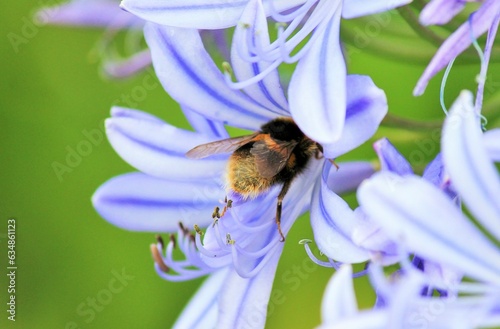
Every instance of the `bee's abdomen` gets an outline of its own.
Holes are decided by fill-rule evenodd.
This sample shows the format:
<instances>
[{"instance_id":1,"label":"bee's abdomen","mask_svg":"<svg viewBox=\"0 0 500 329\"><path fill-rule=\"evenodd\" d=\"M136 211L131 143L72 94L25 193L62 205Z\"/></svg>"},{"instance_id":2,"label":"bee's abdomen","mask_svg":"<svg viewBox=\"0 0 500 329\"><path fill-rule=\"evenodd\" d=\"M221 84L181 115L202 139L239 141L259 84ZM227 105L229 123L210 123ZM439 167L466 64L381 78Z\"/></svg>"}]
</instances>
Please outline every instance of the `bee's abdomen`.
<instances>
[{"instance_id":1,"label":"bee's abdomen","mask_svg":"<svg viewBox=\"0 0 500 329\"><path fill-rule=\"evenodd\" d=\"M268 189L273 183L268 179L261 177L258 171L253 157L250 153L250 147L242 147L234 152L231 156L228 163L226 179L228 188L240 194L245 198L251 198L255 197L262 192Z\"/></svg>"}]
</instances>

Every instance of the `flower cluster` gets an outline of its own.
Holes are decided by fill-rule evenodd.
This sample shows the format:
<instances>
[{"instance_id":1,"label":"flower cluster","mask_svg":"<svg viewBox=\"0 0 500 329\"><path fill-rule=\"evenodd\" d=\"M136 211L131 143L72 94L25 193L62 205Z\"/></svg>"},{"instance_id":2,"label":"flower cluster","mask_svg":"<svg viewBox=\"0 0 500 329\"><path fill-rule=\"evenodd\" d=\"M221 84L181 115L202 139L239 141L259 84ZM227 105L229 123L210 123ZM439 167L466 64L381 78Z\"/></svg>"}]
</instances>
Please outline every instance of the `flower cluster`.
<instances>
[{"instance_id":1,"label":"flower cluster","mask_svg":"<svg viewBox=\"0 0 500 329\"><path fill-rule=\"evenodd\" d=\"M498 160L500 130L496 129L483 134L481 130L479 116L474 110L473 95L465 90L454 104L444 124L442 142L442 165L438 171L433 170L438 180L427 180L413 175L399 176L387 171L378 173L361 185L357 194L361 206L371 220L378 224L397 247L401 265L401 272L392 282L386 279L378 257L370 269L372 281L384 301L384 305L371 311L358 312L350 280L351 269L347 266L339 271L332 280L325 295L323 309L323 325L345 328L453 328L497 327L500 323L500 250L497 245L500 238L500 211L497 197L500 190L500 177L496 172L493 162ZM491 237L485 236L460 210L457 199L462 199L483 229L490 233ZM414 255L414 261L410 262L408 254ZM450 193L449 184L453 186L454 192Z\"/></svg>"},{"instance_id":2,"label":"flower cluster","mask_svg":"<svg viewBox=\"0 0 500 329\"><path fill-rule=\"evenodd\" d=\"M500 205L500 179L493 162L500 160L500 129L483 133L481 110L487 71L500 18L500 0L483 0L476 11L442 43L414 89L415 96L423 93L430 79L472 44L479 50L481 63L475 105L472 93L464 90L454 104L444 122L441 151L419 176L386 137L373 143L378 165L368 160L335 162L336 158L362 145L375 134L388 111L387 95L368 76L348 74L340 33L342 20L375 14L409 4L410 0L123 0L120 6L112 0L75 1L59 6L49 23L107 27L108 36L122 29L140 30L148 48L137 48L126 60L104 59L104 70L111 76L124 77L151 65L166 92L180 105L193 130L181 129L137 109L113 107L106 123L107 138L118 154L139 171L119 176L103 184L91 198L97 212L110 223L128 230L161 233L151 248L157 274L168 281L180 281L209 276L174 325L178 328L212 327L221 328L264 328L276 269L284 247L283 241L298 217L309 210L315 243L326 261L315 256L306 240L305 249L315 264L338 270L326 289L322 310L322 328L469 328L500 325ZM432 0L421 7L420 22L423 26L447 24L467 6L463 0ZM378 300L372 310L358 310L351 278L368 274ZM285 140L285 131L264 131L265 124L277 118L293 122L314 151L303 151L298 140ZM238 198L239 192L231 187L234 180L263 181L248 198ZM229 138L228 126L248 130L249 138ZM208 150L201 160L186 157L187 152L200 145ZM356 191L359 206L353 210L341 195ZM461 210L462 201L482 228L482 232ZM437 303L442 309L430 319L423 314ZM212 56L215 51L226 60L221 70ZM365 263L365 269L353 275L351 264ZM476 38L488 32L483 53ZM173 257L180 250L184 258Z\"/></svg>"}]
</instances>

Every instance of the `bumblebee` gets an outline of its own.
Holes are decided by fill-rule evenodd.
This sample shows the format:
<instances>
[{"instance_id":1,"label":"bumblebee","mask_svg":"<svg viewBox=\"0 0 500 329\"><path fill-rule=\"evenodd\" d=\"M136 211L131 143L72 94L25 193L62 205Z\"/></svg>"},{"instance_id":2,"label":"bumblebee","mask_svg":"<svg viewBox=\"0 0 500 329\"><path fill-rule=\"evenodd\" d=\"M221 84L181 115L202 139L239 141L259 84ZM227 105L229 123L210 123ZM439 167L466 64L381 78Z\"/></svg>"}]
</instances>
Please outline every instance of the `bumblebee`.
<instances>
[{"instance_id":1,"label":"bumblebee","mask_svg":"<svg viewBox=\"0 0 500 329\"><path fill-rule=\"evenodd\" d=\"M275 185L283 185L277 198L276 219L277 227L282 241L286 240L281 229L281 216L283 200L295 177L304 171L311 157L319 158L323 148L304 134L291 118L279 117L263 125L260 130L250 135L226 139L197 146L186 153L187 158L200 159L212 155L232 152L227 165L226 176L227 188L242 196L243 200L254 198Z\"/></svg>"}]
</instances>

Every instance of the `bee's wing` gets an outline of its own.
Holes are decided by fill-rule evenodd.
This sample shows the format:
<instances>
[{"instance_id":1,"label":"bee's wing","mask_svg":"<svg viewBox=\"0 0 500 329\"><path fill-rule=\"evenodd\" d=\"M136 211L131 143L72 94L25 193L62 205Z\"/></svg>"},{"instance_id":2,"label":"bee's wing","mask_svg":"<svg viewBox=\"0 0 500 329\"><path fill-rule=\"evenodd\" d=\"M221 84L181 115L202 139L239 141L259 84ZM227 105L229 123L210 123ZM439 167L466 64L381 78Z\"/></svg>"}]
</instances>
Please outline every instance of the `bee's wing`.
<instances>
[{"instance_id":1,"label":"bee's wing","mask_svg":"<svg viewBox=\"0 0 500 329\"><path fill-rule=\"evenodd\" d=\"M278 174L284 167L298 142L294 141L276 141L271 138L267 138L255 142L250 152L255 158L257 169L262 177L267 178L271 178Z\"/></svg>"},{"instance_id":2,"label":"bee's wing","mask_svg":"<svg viewBox=\"0 0 500 329\"><path fill-rule=\"evenodd\" d=\"M186 157L194 159L199 159L207 157L211 155L219 154L224 153L230 153L234 151L254 138L258 134L253 134L251 135L232 138L216 141L201 145L197 146L186 153Z\"/></svg>"}]
</instances>

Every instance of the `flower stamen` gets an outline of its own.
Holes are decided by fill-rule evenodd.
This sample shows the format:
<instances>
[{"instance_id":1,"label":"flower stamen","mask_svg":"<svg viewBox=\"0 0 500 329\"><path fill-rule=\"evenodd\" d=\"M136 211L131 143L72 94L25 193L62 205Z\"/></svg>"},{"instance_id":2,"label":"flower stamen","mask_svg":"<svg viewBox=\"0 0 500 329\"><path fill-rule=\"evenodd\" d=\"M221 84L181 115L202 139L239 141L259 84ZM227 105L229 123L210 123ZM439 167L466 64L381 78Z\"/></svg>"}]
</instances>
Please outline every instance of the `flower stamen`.
<instances>
[{"instance_id":1,"label":"flower stamen","mask_svg":"<svg viewBox=\"0 0 500 329\"><path fill-rule=\"evenodd\" d=\"M160 246L156 244L151 244L150 247L153 259L155 262L155 263L159 268L162 272L166 273L170 271L169 267L164 263L163 259L159 250Z\"/></svg>"},{"instance_id":2,"label":"flower stamen","mask_svg":"<svg viewBox=\"0 0 500 329\"><path fill-rule=\"evenodd\" d=\"M230 234L228 233L226 233L226 244L229 245L233 245L235 244L235 240L232 239Z\"/></svg>"},{"instance_id":3,"label":"flower stamen","mask_svg":"<svg viewBox=\"0 0 500 329\"><path fill-rule=\"evenodd\" d=\"M162 239L161 235L157 234L155 237L157 241L160 245L161 246L161 250L164 250L165 245L164 242L163 237Z\"/></svg>"},{"instance_id":4,"label":"flower stamen","mask_svg":"<svg viewBox=\"0 0 500 329\"><path fill-rule=\"evenodd\" d=\"M332 268L339 271L340 267L345 263L335 261L332 259L328 258L328 262L322 261L315 256L312 252L311 247L310 249L309 243L312 243L312 240L308 239L303 239L299 241L300 242L298 243L304 245L305 250L311 261L320 266L325 267ZM367 262L364 269L358 272L352 274L352 278L357 278L365 275L368 274L368 270L370 262Z\"/></svg>"}]
</instances>

